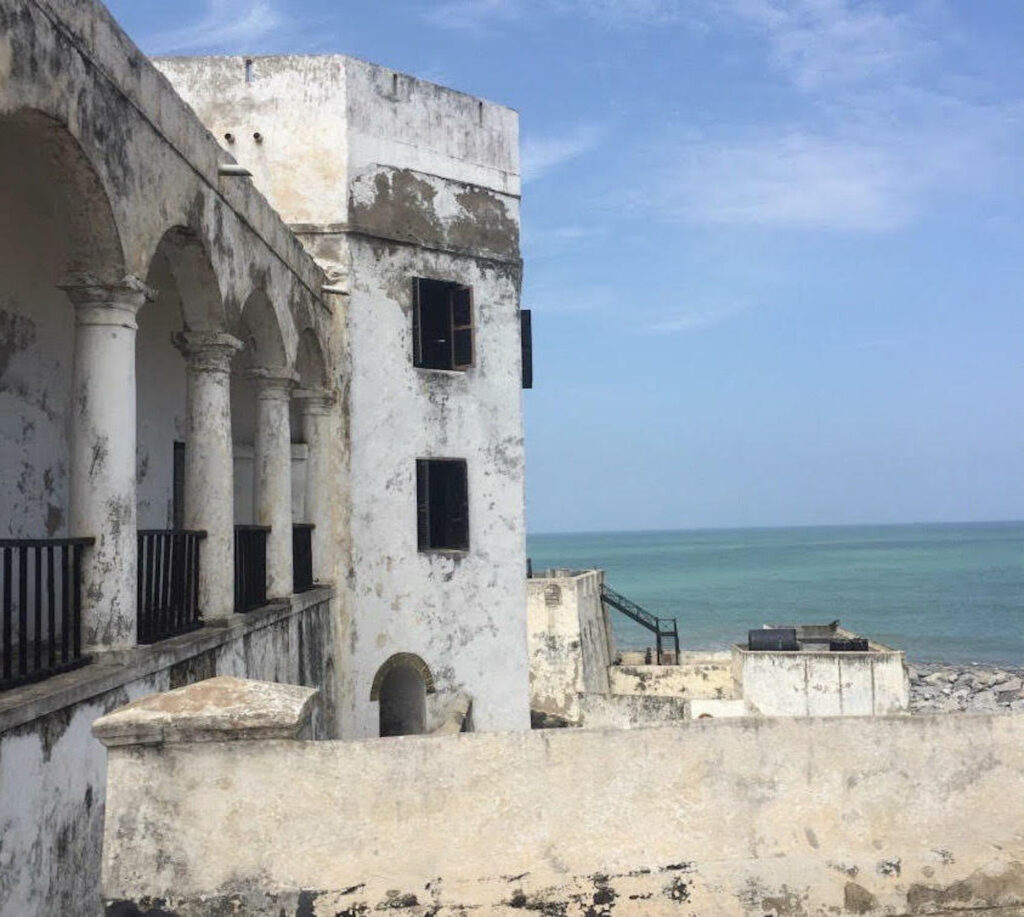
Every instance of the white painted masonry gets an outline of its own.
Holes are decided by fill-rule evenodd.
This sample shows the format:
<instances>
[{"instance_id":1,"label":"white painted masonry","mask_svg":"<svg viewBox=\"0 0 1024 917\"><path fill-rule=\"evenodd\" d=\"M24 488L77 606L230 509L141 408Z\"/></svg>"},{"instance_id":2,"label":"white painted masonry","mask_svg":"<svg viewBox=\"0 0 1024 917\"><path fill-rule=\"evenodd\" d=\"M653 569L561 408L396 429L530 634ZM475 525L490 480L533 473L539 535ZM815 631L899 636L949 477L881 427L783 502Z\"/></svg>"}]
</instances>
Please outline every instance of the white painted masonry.
<instances>
[{"instance_id":1,"label":"white painted masonry","mask_svg":"<svg viewBox=\"0 0 1024 917\"><path fill-rule=\"evenodd\" d=\"M380 716L369 689L381 666L396 653L413 653L425 661L439 691L470 694L474 727L485 731L528 727L522 417L521 406L518 127L514 111L349 57L325 56L244 58L165 59L158 65L230 154L238 157L343 294L336 294L345 329L331 341L341 365L346 470L334 468L350 495L349 555L335 554L332 579L345 585L340 632L342 736L376 736ZM453 281L473 287L476 363L466 372L416 369L412 364L413 280L418 277ZM417 549L415 461L430 458L463 458L468 462L470 550L421 554ZM310 507L331 505L313 497L333 489L311 454ZM307 413L301 428L310 445L337 420L326 414L313 424ZM331 519L320 517L313 535L318 546Z\"/></svg>"}]
</instances>

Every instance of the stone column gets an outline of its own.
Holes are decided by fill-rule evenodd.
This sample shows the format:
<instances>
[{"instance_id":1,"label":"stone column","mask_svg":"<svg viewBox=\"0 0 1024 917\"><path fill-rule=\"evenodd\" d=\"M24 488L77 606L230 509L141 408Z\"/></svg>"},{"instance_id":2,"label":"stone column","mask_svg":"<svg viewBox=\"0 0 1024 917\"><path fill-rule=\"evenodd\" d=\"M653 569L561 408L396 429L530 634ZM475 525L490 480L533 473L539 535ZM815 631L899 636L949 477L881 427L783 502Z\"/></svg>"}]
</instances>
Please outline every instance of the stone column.
<instances>
[{"instance_id":1,"label":"stone column","mask_svg":"<svg viewBox=\"0 0 1024 917\"><path fill-rule=\"evenodd\" d=\"M200 544L200 569L199 592L200 607L206 620L226 617L234 611L234 551L233 454L230 396L230 362L243 345L234 337L220 332L187 332L177 336L176 344L187 360L187 430L186 434L184 524L187 529L206 530L207 536Z\"/></svg>"},{"instance_id":2,"label":"stone column","mask_svg":"<svg viewBox=\"0 0 1024 917\"><path fill-rule=\"evenodd\" d=\"M333 579L329 561L334 549L331 543L332 521L332 504L339 498L330 475L330 449L341 449L341 444L332 442L332 414L336 398L331 392L320 389L300 389L294 394L301 413L301 432L308 449L304 520L313 524L312 543L314 577L319 583Z\"/></svg>"},{"instance_id":3,"label":"stone column","mask_svg":"<svg viewBox=\"0 0 1024 917\"><path fill-rule=\"evenodd\" d=\"M134 646L137 631L136 460L136 402L135 349L137 312L153 294L133 276L114 284L102 283L91 277L81 277L63 287L75 307L75 329L70 418L70 535L95 537L95 545L85 552L82 572L83 620L82 642L85 647L97 648Z\"/></svg>"},{"instance_id":4,"label":"stone column","mask_svg":"<svg viewBox=\"0 0 1024 917\"><path fill-rule=\"evenodd\" d=\"M257 524L271 527L267 542L267 599L287 597L293 592L291 466L290 397L296 381L296 375L287 368L253 369L250 374L257 384L257 402L254 459L254 505Z\"/></svg>"}]
</instances>

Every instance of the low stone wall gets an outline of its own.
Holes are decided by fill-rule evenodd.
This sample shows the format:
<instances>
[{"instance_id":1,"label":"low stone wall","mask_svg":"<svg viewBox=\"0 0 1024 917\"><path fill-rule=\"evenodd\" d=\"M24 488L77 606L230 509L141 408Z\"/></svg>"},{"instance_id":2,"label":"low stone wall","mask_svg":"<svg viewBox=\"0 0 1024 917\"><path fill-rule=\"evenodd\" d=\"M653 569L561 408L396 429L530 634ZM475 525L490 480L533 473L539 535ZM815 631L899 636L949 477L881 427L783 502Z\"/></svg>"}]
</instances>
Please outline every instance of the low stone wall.
<instances>
[{"instance_id":1,"label":"low stone wall","mask_svg":"<svg viewBox=\"0 0 1024 917\"><path fill-rule=\"evenodd\" d=\"M998 668L981 665L915 664L908 666L910 689L910 710L914 713L951 713L962 712L1003 713L1024 711L1024 668Z\"/></svg>"},{"instance_id":2,"label":"low stone wall","mask_svg":"<svg viewBox=\"0 0 1024 917\"><path fill-rule=\"evenodd\" d=\"M582 694L579 698L579 711L583 728L612 728L629 729L647 726L674 724L689 717L689 701L679 698L654 695L618 695Z\"/></svg>"},{"instance_id":3,"label":"low stone wall","mask_svg":"<svg viewBox=\"0 0 1024 917\"><path fill-rule=\"evenodd\" d=\"M904 663L904 653L873 643L869 652L801 651L752 651L742 646L734 646L732 671L738 690L746 702L765 716L851 716L888 715L907 711L909 702L909 686Z\"/></svg>"},{"instance_id":4,"label":"low stone wall","mask_svg":"<svg viewBox=\"0 0 1024 917\"><path fill-rule=\"evenodd\" d=\"M628 665L612 666L608 672L612 695L639 695L690 698L728 699L735 696L733 678L727 653L684 659L681 665Z\"/></svg>"},{"instance_id":5,"label":"low stone wall","mask_svg":"<svg viewBox=\"0 0 1024 917\"><path fill-rule=\"evenodd\" d=\"M331 590L322 588L293 597L290 603L231 617L228 626L213 626L121 654L101 656L96 663L33 685L0 694L0 916L9 917L98 913L102 830L106 793L106 757L102 745L91 736L90 728L96 718L132 700L222 674L315 685L328 702L334 695L333 629L330 608ZM312 729L324 736L334 723L334 713L321 702Z\"/></svg>"},{"instance_id":6,"label":"low stone wall","mask_svg":"<svg viewBox=\"0 0 1024 917\"><path fill-rule=\"evenodd\" d=\"M1024 911L1024 716L706 719L665 728L624 731L579 730L400 738L350 743L203 737L191 742L163 727L159 744L115 745L109 749L110 784L103 887L110 917L149 914L195 917L239 913L253 917L363 915L380 912L445 917L475 913L641 917L705 915L899 915L1000 909L1009 916ZM135 734L130 713L106 725L108 741L120 743ZM228 729L244 728L245 716L227 715ZM281 727L302 732L295 717ZM138 729L139 742L158 741Z\"/></svg>"}]
</instances>

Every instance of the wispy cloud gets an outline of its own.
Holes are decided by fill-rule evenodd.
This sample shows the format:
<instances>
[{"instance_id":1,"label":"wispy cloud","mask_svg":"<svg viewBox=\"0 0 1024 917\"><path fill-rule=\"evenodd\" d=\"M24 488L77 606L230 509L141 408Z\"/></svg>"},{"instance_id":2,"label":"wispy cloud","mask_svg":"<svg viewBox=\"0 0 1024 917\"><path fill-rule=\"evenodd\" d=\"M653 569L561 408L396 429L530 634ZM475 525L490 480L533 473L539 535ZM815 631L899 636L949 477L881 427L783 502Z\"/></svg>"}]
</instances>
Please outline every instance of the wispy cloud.
<instances>
[{"instance_id":1,"label":"wispy cloud","mask_svg":"<svg viewBox=\"0 0 1024 917\"><path fill-rule=\"evenodd\" d=\"M749 305L731 304L699 309L693 309L675 313L648 326L649 331L660 334L683 333L710 328L724 323L749 310Z\"/></svg>"},{"instance_id":2,"label":"wispy cloud","mask_svg":"<svg viewBox=\"0 0 1024 917\"><path fill-rule=\"evenodd\" d=\"M286 18L270 0L207 0L207 9L200 20L176 29L154 34L143 42L148 52L154 54L167 54L208 51L221 51L232 52L255 50L255 45L274 33L286 23Z\"/></svg>"},{"instance_id":3,"label":"wispy cloud","mask_svg":"<svg viewBox=\"0 0 1024 917\"><path fill-rule=\"evenodd\" d=\"M580 125L563 134L545 137L527 136L523 141L521 147L521 171L524 182L533 181L542 177L554 169L595 149L601 142L605 134L605 129L597 125Z\"/></svg>"},{"instance_id":4,"label":"wispy cloud","mask_svg":"<svg viewBox=\"0 0 1024 917\"><path fill-rule=\"evenodd\" d=\"M728 0L717 7L720 16L758 29L769 42L771 61L802 89L817 90L832 86L845 86L892 75L918 63L935 50L937 43L928 37L924 28L930 17L921 3L909 3L900 13L891 13L876 3L847 0Z\"/></svg>"}]
</instances>

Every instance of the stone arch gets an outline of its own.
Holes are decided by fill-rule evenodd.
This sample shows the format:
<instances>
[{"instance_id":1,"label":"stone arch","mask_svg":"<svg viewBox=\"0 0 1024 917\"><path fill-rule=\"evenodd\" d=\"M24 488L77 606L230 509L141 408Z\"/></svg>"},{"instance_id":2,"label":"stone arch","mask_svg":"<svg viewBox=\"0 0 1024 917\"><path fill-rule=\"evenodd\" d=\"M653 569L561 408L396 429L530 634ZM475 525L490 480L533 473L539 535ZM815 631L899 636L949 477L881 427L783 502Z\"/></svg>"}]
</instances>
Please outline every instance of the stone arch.
<instances>
[{"instance_id":1,"label":"stone arch","mask_svg":"<svg viewBox=\"0 0 1024 917\"><path fill-rule=\"evenodd\" d=\"M124 277L125 263L121 238L109 198L97 171L79 143L63 123L36 109L23 109L0 117L0 174L17 177L17 181L5 182L3 197L18 196L40 217L48 217L57 230L49 240L62 259L60 275L53 278L55 284L84 273L102 282L117 282ZM9 200L5 211L11 215L13 209Z\"/></svg>"},{"instance_id":2,"label":"stone arch","mask_svg":"<svg viewBox=\"0 0 1024 917\"><path fill-rule=\"evenodd\" d=\"M265 368L286 368L290 363L284 333L277 313L267 293L262 290L256 290L248 297L241 311L239 336L245 345L253 365Z\"/></svg>"},{"instance_id":3,"label":"stone arch","mask_svg":"<svg viewBox=\"0 0 1024 917\"><path fill-rule=\"evenodd\" d=\"M179 310L181 329L189 331L218 331L226 328L224 303L214 266L204 244L196 232L189 227L178 225L167 230L160 239L150 259L147 284L158 293L157 302L142 311L148 311L173 305Z\"/></svg>"},{"instance_id":4,"label":"stone arch","mask_svg":"<svg viewBox=\"0 0 1024 917\"><path fill-rule=\"evenodd\" d=\"M389 658L378 671L371 688L371 699L377 701L379 706L379 733L380 737L422 734L426 731L426 695L434 691L433 680L428 667L422 659L414 654L400 653Z\"/></svg>"},{"instance_id":5,"label":"stone arch","mask_svg":"<svg viewBox=\"0 0 1024 917\"><path fill-rule=\"evenodd\" d=\"M165 231L151 257L145 283L156 293L156 301L143 307L138 316L136 344L137 412L136 475L137 516L139 529L179 528L184 526L184 473L187 432L186 397L186 366L184 356L173 342L181 332L215 332L224 328L224 312L219 283L207 251L196 233L188 226L176 225Z\"/></svg>"},{"instance_id":6,"label":"stone arch","mask_svg":"<svg viewBox=\"0 0 1024 917\"><path fill-rule=\"evenodd\" d=\"M310 328L306 328L299 337L296 359L296 371L299 377L299 385L305 389L324 389L328 387L328 374L322 346L315 332Z\"/></svg>"},{"instance_id":7,"label":"stone arch","mask_svg":"<svg viewBox=\"0 0 1024 917\"><path fill-rule=\"evenodd\" d=\"M70 452L68 434L76 318L70 301L59 285L87 282L116 283L125 278L122 242L109 197L90 159L64 123L36 109L24 108L0 116L0 174L10 178L0 183L0 515L6 537L60 537L68 532Z\"/></svg>"},{"instance_id":8,"label":"stone arch","mask_svg":"<svg viewBox=\"0 0 1024 917\"><path fill-rule=\"evenodd\" d=\"M423 680L426 694L436 693L432 674L428 666L422 658L415 654L403 652L394 654L385 661L378 670L371 685L370 700L375 701L379 700L381 686L385 678L393 669L404 666L414 669Z\"/></svg>"}]
</instances>

